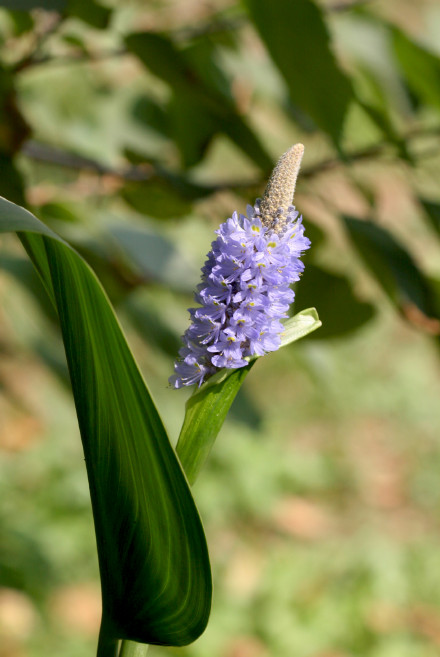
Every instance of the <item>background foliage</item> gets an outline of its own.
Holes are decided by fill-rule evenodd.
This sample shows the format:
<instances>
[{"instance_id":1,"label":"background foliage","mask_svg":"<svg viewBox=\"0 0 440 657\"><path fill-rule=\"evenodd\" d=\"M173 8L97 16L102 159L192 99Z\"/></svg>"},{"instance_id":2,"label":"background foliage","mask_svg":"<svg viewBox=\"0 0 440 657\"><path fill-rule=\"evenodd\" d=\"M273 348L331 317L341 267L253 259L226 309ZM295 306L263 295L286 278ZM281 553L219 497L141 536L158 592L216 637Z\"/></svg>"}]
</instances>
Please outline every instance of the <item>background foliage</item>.
<instances>
[{"instance_id":1,"label":"background foliage","mask_svg":"<svg viewBox=\"0 0 440 657\"><path fill-rule=\"evenodd\" d=\"M313 243L297 294L296 310L316 305L324 327L299 344L259 361L244 384L211 457L194 490L208 534L216 586L211 622L203 638L187 649L151 649L151 653L219 657L349 657L427 657L438 654L440 642L440 581L438 516L440 443L438 352L439 343L440 121L440 9L436 1L386 0L315 4L308 0L179 2L22 1L0 5L0 194L29 208L77 248L97 272L118 312L171 435L177 438L186 394L165 388L199 272L217 224L260 194L273 163L293 142L303 141L307 151L295 198ZM0 495L0 656L61 654L73 657L93 654L99 620L99 590L89 495L61 341L52 309L17 241L4 237L0 254L2 305L0 316Z\"/></svg>"}]
</instances>

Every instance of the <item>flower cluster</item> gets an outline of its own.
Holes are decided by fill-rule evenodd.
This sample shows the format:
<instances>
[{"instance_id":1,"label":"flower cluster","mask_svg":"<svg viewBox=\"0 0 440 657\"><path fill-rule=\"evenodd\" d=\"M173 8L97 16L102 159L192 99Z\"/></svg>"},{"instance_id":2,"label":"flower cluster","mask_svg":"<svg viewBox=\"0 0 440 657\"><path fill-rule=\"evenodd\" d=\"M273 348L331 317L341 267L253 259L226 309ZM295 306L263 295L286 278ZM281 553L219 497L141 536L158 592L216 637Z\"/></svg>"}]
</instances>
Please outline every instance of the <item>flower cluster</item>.
<instances>
[{"instance_id":1,"label":"flower cluster","mask_svg":"<svg viewBox=\"0 0 440 657\"><path fill-rule=\"evenodd\" d=\"M194 298L200 306L189 310L192 322L183 337L184 346L179 351L180 358L175 365L175 373L170 379L170 384L176 388L196 383L200 386L203 381L221 368L239 368L248 364L246 358L261 355L279 348L283 326L280 320L286 317L288 309L294 298L294 292L289 286L299 278L304 266L300 259L301 253L311 245L304 233L302 219L292 205L277 208L268 221L264 213L266 198L261 201L247 208L247 217L236 212L216 230L217 238L213 243L202 271L202 280Z\"/></svg>"}]
</instances>

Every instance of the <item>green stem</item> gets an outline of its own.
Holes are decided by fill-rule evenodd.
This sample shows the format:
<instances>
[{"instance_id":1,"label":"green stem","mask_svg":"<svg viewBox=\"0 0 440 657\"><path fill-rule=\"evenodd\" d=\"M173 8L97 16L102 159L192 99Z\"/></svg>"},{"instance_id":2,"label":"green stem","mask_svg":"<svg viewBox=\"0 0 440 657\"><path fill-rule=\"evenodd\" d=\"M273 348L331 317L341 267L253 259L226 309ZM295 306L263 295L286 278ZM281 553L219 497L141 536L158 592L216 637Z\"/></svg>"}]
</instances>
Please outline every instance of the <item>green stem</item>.
<instances>
[{"instance_id":1,"label":"green stem","mask_svg":"<svg viewBox=\"0 0 440 657\"><path fill-rule=\"evenodd\" d=\"M191 487L195 482L201 469L205 463L232 404L245 378L255 363L255 358L248 366L234 370L230 370L226 377L220 382L214 383L215 377L207 381L201 389L194 392L193 396L189 398L187 402L184 420L176 448L176 452L178 456L189 483Z\"/></svg>"},{"instance_id":2,"label":"green stem","mask_svg":"<svg viewBox=\"0 0 440 657\"><path fill-rule=\"evenodd\" d=\"M144 657L147 653L149 646L148 644L142 644L127 640L123 640L121 644L121 648L119 653L119 657Z\"/></svg>"}]
</instances>

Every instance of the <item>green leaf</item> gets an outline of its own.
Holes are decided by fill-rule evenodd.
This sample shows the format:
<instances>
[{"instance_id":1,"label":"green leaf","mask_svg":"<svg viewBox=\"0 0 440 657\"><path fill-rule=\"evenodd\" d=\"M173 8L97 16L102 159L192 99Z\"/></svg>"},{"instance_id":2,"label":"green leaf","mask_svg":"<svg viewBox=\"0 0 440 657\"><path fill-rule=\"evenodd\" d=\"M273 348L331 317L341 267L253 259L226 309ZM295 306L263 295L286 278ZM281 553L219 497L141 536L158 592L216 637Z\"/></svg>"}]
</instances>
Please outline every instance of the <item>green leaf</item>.
<instances>
[{"instance_id":1,"label":"green leaf","mask_svg":"<svg viewBox=\"0 0 440 657\"><path fill-rule=\"evenodd\" d=\"M1 173L0 180L0 196L6 192L14 202L21 203L25 203L25 196L23 180L13 160L10 156L0 153L0 169Z\"/></svg>"},{"instance_id":2,"label":"green leaf","mask_svg":"<svg viewBox=\"0 0 440 657\"><path fill-rule=\"evenodd\" d=\"M431 277L427 280L429 280L430 289L432 293L432 298L435 311L435 317L440 319L440 278ZM437 319L437 329L436 334L440 336L440 327Z\"/></svg>"},{"instance_id":3,"label":"green leaf","mask_svg":"<svg viewBox=\"0 0 440 657\"><path fill-rule=\"evenodd\" d=\"M14 30L14 35L19 36L33 29L35 24L33 16L29 13L21 11L13 11L9 11L9 15L13 24Z\"/></svg>"},{"instance_id":4,"label":"green leaf","mask_svg":"<svg viewBox=\"0 0 440 657\"><path fill-rule=\"evenodd\" d=\"M46 552L40 542L40 537L33 534L31 528L24 528L20 522L20 518L17 518L17 525L8 526L16 515L6 512L5 504L0 517L2 529L0 540L0 580L2 584L2 588L6 588L24 591L39 602L44 600L56 583L56 577L51 563ZM2 482L2 490L6 490L6 482Z\"/></svg>"},{"instance_id":5,"label":"green leaf","mask_svg":"<svg viewBox=\"0 0 440 657\"><path fill-rule=\"evenodd\" d=\"M122 198L132 207L139 212L148 216L163 219L174 218L188 215L191 211L192 205L190 201L182 197L168 181L159 178L150 182L130 182L125 185L121 192Z\"/></svg>"},{"instance_id":6,"label":"green leaf","mask_svg":"<svg viewBox=\"0 0 440 657\"><path fill-rule=\"evenodd\" d=\"M319 246L325 242L326 236L325 232L315 223L309 219L307 223L307 236L310 240L313 245L313 249L315 253Z\"/></svg>"},{"instance_id":7,"label":"green leaf","mask_svg":"<svg viewBox=\"0 0 440 657\"><path fill-rule=\"evenodd\" d=\"M19 175L17 171L13 172L14 166L13 162L7 163L5 157L15 154L19 149L30 133L30 128L20 111L17 102L17 96L15 86L15 80L12 73L0 63L0 123L1 127L0 134L0 152L3 160L1 164L7 168L7 177L9 177L14 187L14 193L20 185L17 179Z\"/></svg>"},{"instance_id":8,"label":"green leaf","mask_svg":"<svg viewBox=\"0 0 440 657\"><path fill-rule=\"evenodd\" d=\"M159 203L163 206L170 205L174 211L173 216L183 215L183 211L189 212L195 200L206 198L219 190L215 184L198 184L191 181L188 176L172 172L155 164L158 173L150 176L148 181L130 181L122 188L122 194L127 202L132 204L140 213L158 218L166 218L171 217L171 211L164 207L159 208ZM146 155L131 149L124 149L124 156L135 164L144 164L149 161ZM141 193L144 198L141 200Z\"/></svg>"},{"instance_id":9,"label":"green leaf","mask_svg":"<svg viewBox=\"0 0 440 657\"><path fill-rule=\"evenodd\" d=\"M397 28L391 28L392 40L394 51L401 69L411 90L426 103L440 108L440 57L414 42L405 34Z\"/></svg>"},{"instance_id":10,"label":"green leaf","mask_svg":"<svg viewBox=\"0 0 440 657\"><path fill-rule=\"evenodd\" d=\"M419 199L430 221L431 225L440 236L440 204L426 199Z\"/></svg>"},{"instance_id":11,"label":"green leaf","mask_svg":"<svg viewBox=\"0 0 440 657\"><path fill-rule=\"evenodd\" d=\"M130 113L133 119L139 124L165 137L169 136L169 119L165 107L150 95L142 93L133 100L130 109Z\"/></svg>"},{"instance_id":12,"label":"green leaf","mask_svg":"<svg viewBox=\"0 0 440 657\"><path fill-rule=\"evenodd\" d=\"M408 150L406 142L398 133L394 126L389 113L385 107L378 107L374 104L362 101L358 98L359 105L369 117L372 122L380 129L389 142L395 145L401 158L407 161L411 162L411 156Z\"/></svg>"},{"instance_id":13,"label":"green leaf","mask_svg":"<svg viewBox=\"0 0 440 657\"><path fill-rule=\"evenodd\" d=\"M281 336L281 347L287 346L291 343L300 339L322 326L322 323L315 308L310 308L301 312L290 318L284 323L284 330Z\"/></svg>"},{"instance_id":14,"label":"green leaf","mask_svg":"<svg viewBox=\"0 0 440 657\"><path fill-rule=\"evenodd\" d=\"M128 50L137 56L141 61L153 74L167 82L174 90L179 89L185 91L190 81L185 79L187 73L184 61L179 52L171 40L160 34L156 34L152 32L141 32L129 34L125 38L125 44Z\"/></svg>"},{"instance_id":15,"label":"green leaf","mask_svg":"<svg viewBox=\"0 0 440 657\"><path fill-rule=\"evenodd\" d=\"M300 307L312 303L316 304L323 325L320 331L311 338L322 339L342 336L362 326L374 316L374 308L371 304L360 301L355 296L348 279L314 265L307 263L304 273L296 287L295 305Z\"/></svg>"},{"instance_id":16,"label":"green leaf","mask_svg":"<svg viewBox=\"0 0 440 657\"><path fill-rule=\"evenodd\" d=\"M45 222L50 224L52 221L59 222L64 222L74 224L81 222L80 217L70 208L68 204L57 202L49 202L39 206L39 214Z\"/></svg>"},{"instance_id":17,"label":"green leaf","mask_svg":"<svg viewBox=\"0 0 440 657\"><path fill-rule=\"evenodd\" d=\"M80 19L84 22L97 29L104 29L108 27L112 13L111 9L100 4L92 0L87 0L85 3L84 0L68 0L67 9L67 14Z\"/></svg>"},{"instance_id":18,"label":"green leaf","mask_svg":"<svg viewBox=\"0 0 440 657\"><path fill-rule=\"evenodd\" d=\"M406 313L414 305L427 317L435 316L429 285L424 276L407 250L385 229L370 221L364 221L349 217L344 217L344 221L350 237L359 254L369 269L392 302L402 311Z\"/></svg>"},{"instance_id":19,"label":"green leaf","mask_svg":"<svg viewBox=\"0 0 440 657\"><path fill-rule=\"evenodd\" d=\"M27 211L0 198L0 232L17 231L58 312L69 368L88 474L94 517L102 586L104 637L125 638L144 643L183 645L195 640L205 628L210 610L211 584L209 561L203 529L190 491L156 408L129 349L116 317L98 280L83 259L65 242Z\"/></svg>"},{"instance_id":20,"label":"green leaf","mask_svg":"<svg viewBox=\"0 0 440 657\"><path fill-rule=\"evenodd\" d=\"M253 357L248 366L231 370L224 368L207 380L200 388L196 389L187 402L185 416L176 449L190 484L194 483L200 470L208 456L225 419L231 405L248 373L258 359ZM299 313L285 322L285 330L283 334L281 346L285 346L303 337L320 327L321 323L314 308L310 308Z\"/></svg>"},{"instance_id":21,"label":"green leaf","mask_svg":"<svg viewBox=\"0 0 440 657\"><path fill-rule=\"evenodd\" d=\"M339 142L345 116L353 95L350 81L339 68L332 52L327 28L324 21L322 10L312 0L277 0L270 2L263 0L245 0L251 16L272 58L286 81L292 102L313 119L317 126L331 136L335 143Z\"/></svg>"},{"instance_id":22,"label":"green leaf","mask_svg":"<svg viewBox=\"0 0 440 657\"><path fill-rule=\"evenodd\" d=\"M219 133L221 125L204 106L194 91L190 89L185 91L175 91L168 104L168 112L173 140L181 153L183 168L189 168L196 165L204 156L215 134Z\"/></svg>"}]
</instances>

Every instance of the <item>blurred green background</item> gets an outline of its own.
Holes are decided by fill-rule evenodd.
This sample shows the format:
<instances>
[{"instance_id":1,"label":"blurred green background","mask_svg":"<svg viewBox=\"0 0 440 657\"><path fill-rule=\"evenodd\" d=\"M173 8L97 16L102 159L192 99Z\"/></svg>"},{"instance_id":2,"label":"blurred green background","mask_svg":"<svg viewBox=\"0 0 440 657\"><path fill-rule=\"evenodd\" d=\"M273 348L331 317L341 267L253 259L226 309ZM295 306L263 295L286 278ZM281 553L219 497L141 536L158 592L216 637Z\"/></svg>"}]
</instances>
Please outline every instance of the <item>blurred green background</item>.
<instances>
[{"instance_id":1,"label":"blurred green background","mask_svg":"<svg viewBox=\"0 0 440 657\"><path fill-rule=\"evenodd\" d=\"M79 250L99 275L115 307L173 440L177 439L188 391L170 391L166 386L204 259L218 224L261 194L272 165L290 145L301 140L307 147L295 199L313 243L297 293L296 310L315 305L325 326L307 339L259 361L239 394L194 492L208 535L215 583L212 617L206 632L194 645L179 649L150 648L152 657L162 654L190 657L433 657L440 654L440 320L440 4L435 0L379 0L375 1L237 0L124 0L11 0L0 5L0 195L28 207ZM94 653L100 617L98 571L87 479L56 318L17 240L11 237L2 239L0 253L0 657L87 656Z\"/></svg>"}]
</instances>

